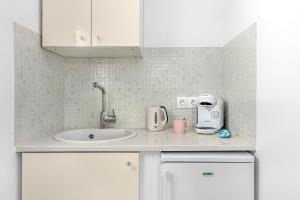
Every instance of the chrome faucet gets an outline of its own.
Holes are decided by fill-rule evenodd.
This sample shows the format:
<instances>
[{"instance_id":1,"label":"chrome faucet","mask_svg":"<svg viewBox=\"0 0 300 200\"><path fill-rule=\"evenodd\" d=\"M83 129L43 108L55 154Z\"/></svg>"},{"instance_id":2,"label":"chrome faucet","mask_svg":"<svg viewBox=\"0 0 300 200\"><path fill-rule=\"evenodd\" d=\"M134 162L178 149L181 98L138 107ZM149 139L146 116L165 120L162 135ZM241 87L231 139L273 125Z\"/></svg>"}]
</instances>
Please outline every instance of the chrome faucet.
<instances>
[{"instance_id":1,"label":"chrome faucet","mask_svg":"<svg viewBox=\"0 0 300 200\"><path fill-rule=\"evenodd\" d=\"M93 85L94 88L97 88L101 90L102 92L102 110L100 116L100 129L101 129L105 128L107 123L115 123L116 121L116 117L114 109L112 114L109 114L106 109L106 91L104 87L98 83L96 82L94 82Z\"/></svg>"}]
</instances>

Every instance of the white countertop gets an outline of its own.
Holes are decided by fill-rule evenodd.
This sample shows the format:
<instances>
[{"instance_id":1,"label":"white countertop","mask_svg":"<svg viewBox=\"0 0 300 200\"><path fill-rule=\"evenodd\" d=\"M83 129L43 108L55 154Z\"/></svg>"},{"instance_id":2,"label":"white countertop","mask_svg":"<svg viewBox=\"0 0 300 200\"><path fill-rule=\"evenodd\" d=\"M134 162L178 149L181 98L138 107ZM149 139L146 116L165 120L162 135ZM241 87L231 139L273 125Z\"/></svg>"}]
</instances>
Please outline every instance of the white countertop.
<instances>
[{"instance_id":1,"label":"white countertop","mask_svg":"<svg viewBox=\"0 0 300 200\"><path fill-rule=\"evenodd\" d=\"M36 138L30 138L24 139L21 143L16 145L17 152L90 152L107 151L105 152L114 151L138 151L136 152L145 151L255 151L255 139L247 135L241 134L227 138L220 138L215 135L206 135L198 134L193 131L190 131L185 134L175 134L172 129L170 129L158 132L150 132L143 129L131 129L137 132L137 136L133 138L126 140L114 142L100 143L69 143L57 141L52 138L52 136L43 136Z\"/></svg>"}]
</instances>

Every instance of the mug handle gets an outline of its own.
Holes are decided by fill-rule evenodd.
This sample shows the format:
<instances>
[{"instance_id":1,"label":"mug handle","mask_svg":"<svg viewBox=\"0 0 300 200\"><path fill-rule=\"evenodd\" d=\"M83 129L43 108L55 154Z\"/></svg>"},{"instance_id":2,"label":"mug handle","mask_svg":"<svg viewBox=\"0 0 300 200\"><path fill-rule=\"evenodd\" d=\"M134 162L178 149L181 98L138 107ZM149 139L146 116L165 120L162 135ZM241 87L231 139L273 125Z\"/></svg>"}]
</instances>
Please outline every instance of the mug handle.
<instances>
[{"instance_id":1,"label":"mug handle","mask_svg":"<svg viewBox=\"0 0 300 200\"><path fill-rule=\"evenodd\" d=\"M188 122L189 121L185 120L185 130L188 130Z\"/></svg>"}]
</instances>

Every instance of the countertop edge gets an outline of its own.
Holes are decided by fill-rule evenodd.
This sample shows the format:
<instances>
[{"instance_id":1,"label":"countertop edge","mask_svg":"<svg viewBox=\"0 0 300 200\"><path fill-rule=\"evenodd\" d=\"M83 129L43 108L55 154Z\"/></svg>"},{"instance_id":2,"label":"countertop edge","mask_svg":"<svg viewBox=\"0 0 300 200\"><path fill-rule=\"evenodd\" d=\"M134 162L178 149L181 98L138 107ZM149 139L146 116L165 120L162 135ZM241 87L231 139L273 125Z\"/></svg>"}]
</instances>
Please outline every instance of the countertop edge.
<instances>
[{"instance_id":1,"label":"countertop edge","mask_svg":"<svg viewBox=\"0 0 300 200\"><path fill-rule=\"evenodd\" d=\"M176 152L209 151L256 151L255 139L251 136L243 134L235 135L230 138L220 138L215 135L203 135L190 131L185 134L174 134L173 130L169 129L156 133L150 132L144 129L131 129L137 133L136 137L130 139L125 141L99 144L94 143L93 145L87 144L65 143L53 140L53 135L47 135L40 137L26 138L22 142L15 144L16 152L18 153L41 152L152 152Z\"/></svg>"},{"instance_id":2,"label":"countertop edge","mask_svg":"<svg viewBox=\"0 0 300 200\"><path fill-rule=\"evenodd\" d=\"M139 147L138 146L132 147L81 147L44 147L42 146L38 147L36 146L32 147L28 146L24 147L16 147L16 152L19 153L32 153L37 152L35 153L52 152L127 152L160 152L169 151L173 152L180 151L206 151L204 152L213 151L256 151L256 149L254 145L248 146L230 146L226 147L214 146L209 145L207 146L165 146L147 147L143 146Z\"/></svg>"}]
</instances>

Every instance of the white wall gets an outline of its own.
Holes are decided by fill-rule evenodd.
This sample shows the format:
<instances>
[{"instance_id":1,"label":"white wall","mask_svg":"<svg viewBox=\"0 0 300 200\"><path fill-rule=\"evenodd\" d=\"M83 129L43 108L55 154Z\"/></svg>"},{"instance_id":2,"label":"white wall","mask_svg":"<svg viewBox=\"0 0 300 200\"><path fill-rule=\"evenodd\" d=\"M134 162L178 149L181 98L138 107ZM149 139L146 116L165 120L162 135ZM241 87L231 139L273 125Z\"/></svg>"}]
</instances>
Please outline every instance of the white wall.
<instances>
[{"instance_id":1,"label":"white wall","mask_svg":"<svg viewBox=\"0 0 300 200\"><path fill-rule=\"evenodd\" d=\"M13 0L16 2L11 4L15 5L14 6L14 21L38 33L40 32L40 7L41 5L40 0L25 0L27 1L21 0Z\"/></svg>"},{"instance_id":2,"label":"white wall","mask_svg":"<svg viewBox=\"0 0 300 200\"><path fill-rule=\"evenodd\" d=\"M258 27L258 62L257 123L257 156L259 160L259 200L283 200L281 199L293 200L300 199L300 132L298 126L300 122L300 44L300 2L293 0L260 0L260 17Z\"/></svg>"},{"instance_id":3,"label":"white wall","mask_svg":"<svg viewBox=\"0 0 300 200\"><path fill-rule=\"evenodd\" d=\"M222 47L228 42L242 32L257 20L257 0L175 0L144 0L144 42L146 47Z\"/></svg>"},{"instance_id":4,"label":"white wall","mask_svg":"<svg viewBox=\"0 0 300 200\"><path fill-rule=\"evenodd\" d=\"M223 19L224 11L224 0L148 0L144 0L144 43L146 47L216 47L223 46L223 39L222 34L224 27Z\"/></svg>"},{"instance_id":5,"label":"white wall","mask_svg":"<svg viewBox=\"0 0 300 200\"><path fill-rule=\"evenodd\" d=\"M12 21L12 14L10 11L10 3L4 1L0 1L0 11L1 15L0 22L0 67L0 105L1 109L0 116L0 173L0 199L10 199L14 200L17 199L17 157L15 153L14 143L13 124L13 59L12 50L13 52Z\"/></svg>"},{"instance_id":6,"label":"white wall","mask_svg":"<svg viewBox=\"0 0 300 200\"><path fill-rule=\"evenodd\" d=\"M0 105L1 109L0 116L0 200L15 200L19 198L19 185L20 181L19 179L18 158L15 152L13 126L14 128L14 119L13 115L14 111L14 71L13 48L14 50L13 41L13 21L15 20L36 31L39 30L38 10L39 4L39 0L28 0L24 1L18 0L13 1L11 0L2 0L0 3L0 11L1 15L0 20L0 75Z\"/></svg>"},{"instance_id":7,"label":"white wall","mask_svg":"<svg viewBox=\"0 0 300 200\"><path fill-rule=\"evenodd\" d=\"M241 33L251 25L257 21L258 13L258 1L256 0L224 0L225 2L224 13L224 21L225 27L222 33L223 33L223 39L225 45L227 43Z\"/></svg>"}]
</instances>

